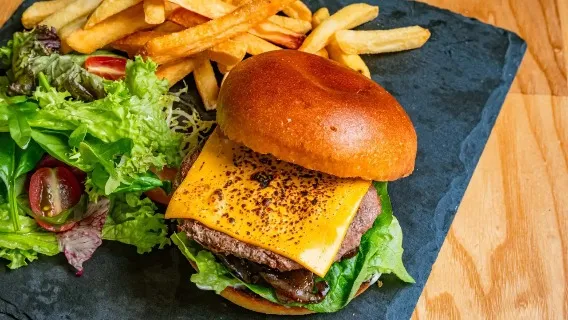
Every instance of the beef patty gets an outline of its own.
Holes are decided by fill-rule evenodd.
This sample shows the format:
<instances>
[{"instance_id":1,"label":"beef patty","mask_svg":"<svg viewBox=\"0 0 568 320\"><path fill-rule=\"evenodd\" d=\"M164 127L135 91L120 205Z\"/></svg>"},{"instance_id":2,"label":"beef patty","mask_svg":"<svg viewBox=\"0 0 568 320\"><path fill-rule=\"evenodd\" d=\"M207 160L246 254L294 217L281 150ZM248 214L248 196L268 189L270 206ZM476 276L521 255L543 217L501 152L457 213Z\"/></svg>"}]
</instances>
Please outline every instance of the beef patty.
<instances>
[{"instance_id":1,"label":"beef patty","mask_svg":"<svg viewBox=\"0 0 568 320\"><path fill-rule=\"evenodd\" d=\"M186 220L180 225L179 229L187 234L188 238L193 239L205 248L217 254L231 255L258 263L280 271L290 271L304 268L294 261L271 251L248 244L234 238L222 232L214 230L194 220ZM358 212L348 230L340 248L336 256L336 260L340 260L345 255L357 249L360 243L361 237L373 224L380 212L380 202L376 191L372 186L362 199Z\"/></svg>"}]
</instances>

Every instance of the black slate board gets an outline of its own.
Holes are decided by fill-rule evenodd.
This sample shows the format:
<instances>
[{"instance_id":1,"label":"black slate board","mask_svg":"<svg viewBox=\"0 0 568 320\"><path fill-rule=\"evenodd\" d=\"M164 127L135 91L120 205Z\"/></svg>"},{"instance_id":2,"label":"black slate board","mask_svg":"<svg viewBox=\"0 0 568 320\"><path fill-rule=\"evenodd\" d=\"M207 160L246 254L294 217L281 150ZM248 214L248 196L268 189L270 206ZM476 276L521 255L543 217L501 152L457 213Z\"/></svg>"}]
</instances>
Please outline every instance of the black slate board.
<instances>
[{"instance_id":1,"label":"black slate board","mask_svg":"<svg viewBox=\"0 0 568 320\"><path fill-rule=\"evenodd\" d=\"M342 311L331 315L313 315L311 319L409 319L426 281L506 95L526 49L525 42L513 33L443 10L420 3L395 0L369 1L380 6L380 18L366 25L362 29L380 29L416 25L428 27L433 36L422 49L400 53L365 57L375 80L392 93L407 110L417 129L419 146L416 170L411 177L390 184L390 192L395 214L399 219L404 232L405 264L417 281L415 285L405 285L394 279L386 277L382 289L374 286ZM12 272L0 267L0 319L170 319L179 318L202 319L257 319L274 318L255 314L228 303L213 293L199 290L188 281L192 269L174 247L139 257L133 248L116 243L106 242L87 264L83 278L76 278L67 266L63 256L43 257L29 267ZM34 1L27 1L0 32L0 41L9 38L11 33L20 29L19 19L24 8ZM327 6L331 12L354 1L320 1L307 1L312 9Z\"/></svg>"}]
</instances>

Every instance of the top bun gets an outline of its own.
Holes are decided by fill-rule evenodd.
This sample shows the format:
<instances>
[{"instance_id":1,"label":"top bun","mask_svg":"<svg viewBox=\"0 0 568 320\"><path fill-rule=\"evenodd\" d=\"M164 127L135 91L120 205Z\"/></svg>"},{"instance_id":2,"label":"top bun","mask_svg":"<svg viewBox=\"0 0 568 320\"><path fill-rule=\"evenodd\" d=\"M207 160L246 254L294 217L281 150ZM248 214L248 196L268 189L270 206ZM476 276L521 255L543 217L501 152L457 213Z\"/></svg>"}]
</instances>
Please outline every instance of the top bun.
<instances>
[{"instance_id":1,"label":"top bun","mask_svg":"<svg viewBox=\"0 0 568 320\"><path fill-rule=\"evenodd\" d=\"M243 144L256 152L273 155L278 158L307 168L340 177L357 177L368 180L389 181L409 175L413 171L417 149L417 137L410 119L396 99L380 86L362 75L335 62L312 54L289 50L279 50L258 55L239 63L226 77L221 87L218 102L217 121L222 131L229 139Z\"/></svg>"}]
</instances>

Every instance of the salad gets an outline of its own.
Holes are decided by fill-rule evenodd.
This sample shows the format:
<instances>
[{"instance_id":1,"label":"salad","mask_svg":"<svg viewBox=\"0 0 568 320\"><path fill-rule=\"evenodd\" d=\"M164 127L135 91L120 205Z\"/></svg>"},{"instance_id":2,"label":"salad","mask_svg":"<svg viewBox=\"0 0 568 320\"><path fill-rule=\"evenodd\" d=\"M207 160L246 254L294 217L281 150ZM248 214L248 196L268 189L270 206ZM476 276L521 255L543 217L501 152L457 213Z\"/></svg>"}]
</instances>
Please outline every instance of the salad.
<instances>
[{"instance_id":1,"label":"salad","mask_svg":"<svg viewBox=\"0 0 568 320\"><path fill-rule=\"evenodd\" d=\"M170 244L162 206L168 203L171 185L183 156L197 146L198 137L211 128L213 122L203 121L195 110L174 107L180 100L180 92L170 94L167 81L156 77L156 63L137 57L130 60L111 52L99 51L89 55L60 54L61 42L53 28L38 26L34 30L15 33L6 46L0 48L0 258L8 261L8 268L14 269L22 267L44 255L50 256L63 253L80 276L83 266L105 239L135 246L140 255Z\"/></svg>"}]
</instances>

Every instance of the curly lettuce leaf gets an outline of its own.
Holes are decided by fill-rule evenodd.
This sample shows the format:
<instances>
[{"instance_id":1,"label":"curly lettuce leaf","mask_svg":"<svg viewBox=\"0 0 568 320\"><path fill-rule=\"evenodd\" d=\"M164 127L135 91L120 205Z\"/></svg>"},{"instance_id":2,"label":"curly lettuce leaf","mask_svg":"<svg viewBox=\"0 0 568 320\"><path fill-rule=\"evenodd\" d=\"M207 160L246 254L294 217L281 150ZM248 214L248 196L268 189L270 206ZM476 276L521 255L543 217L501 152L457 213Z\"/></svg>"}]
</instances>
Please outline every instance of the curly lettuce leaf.
<instances>
[{"instance_id":1,"label":"curly lettuce leaf","mask_svg":"<svg viewBox=\"0 0 568 320\"><path fill-rule=\"evenodd\" d=\"M167 229L163 214L156 213L156 207L152 201L148 198L140 199L140 193L124 193L113 196L113 204L102 231L102 235L103 239L108 240L117 241L137 247L137 251L141 254L149 252L156 246L162 248L170 243L170 239L167 236Z\"/></svg>"},{"instance_id":2,"label":"curly lettuce leaf","mask_svg":"<svg viewBox=\"0 0 568 320\"><path fill-rule=\"evenodd\" d=\"M347 305L355 296L362 283L372 278L376 275L392 273L405 282L414 283L413 279L406 270L402 261L402 231L397 220L392 214L392 209L386 183L374 183L381 200L382 212L371 229L363 235L358 253L355 257L337 262L332 265L325 278L331 288L323 302L315 304L288 304L292 306L302 306L316 312L322 313L338 311ZM172 234L172 240L186 257L198 266L199 271L191 277L191 281L203 289L215 290L218 294L228 286L245 286L251 291L272 302L279 303L273 290L269 287L247 284L232 275L230 271L223 265L215 260L214 256L194 242L189 240L185 234L181 233Z\"/></svg>"},{"instance_id":3,"label":"curly lettuce leaf","mask_svg":"<svg viewBox=\"0 0 568 320\"><path fill-rule=\"evenodd\" d=\"M38 259L38 253L32 250L10 249L4 248L0 248L0 259L4 259L10 261L6 266L10 269L17 269L28 265L28 263Z\"/></svg>"},{"instance_id":4,"label":"curly lettuce leaf","mask_svg":"<svg viewBox=\"0 0 568 320\"><path fill-rule=\"evenodd\" d=\"M184 135L172 131L167 118L176 97L167 93L167 83L155 76L156 64L150 61L144 61L139 57L127 63L126 77L123 81L105 82L106 97L92 102L86 102L69 100L62 94L54 90L36 90L34 97L39 103L39 110L27 120L32 129L32 139L50 138L54 135L63 135L68 139L55 144L60 152L53 155L49 148L38 141L53 156L89 173L88 188L91 198L115 193L117 189L128 190L125 186L131 185L151 168L161 168L167 165L174 167L178 166L181 160L181 142ZM97 165L102 165L107 174L102 174L106 180L102 183L101 176L95 177L93 171ZM151 189L155 184L147 185ZM138 182L137 187L143 185Z\"/></svg>"}]
</instances>

